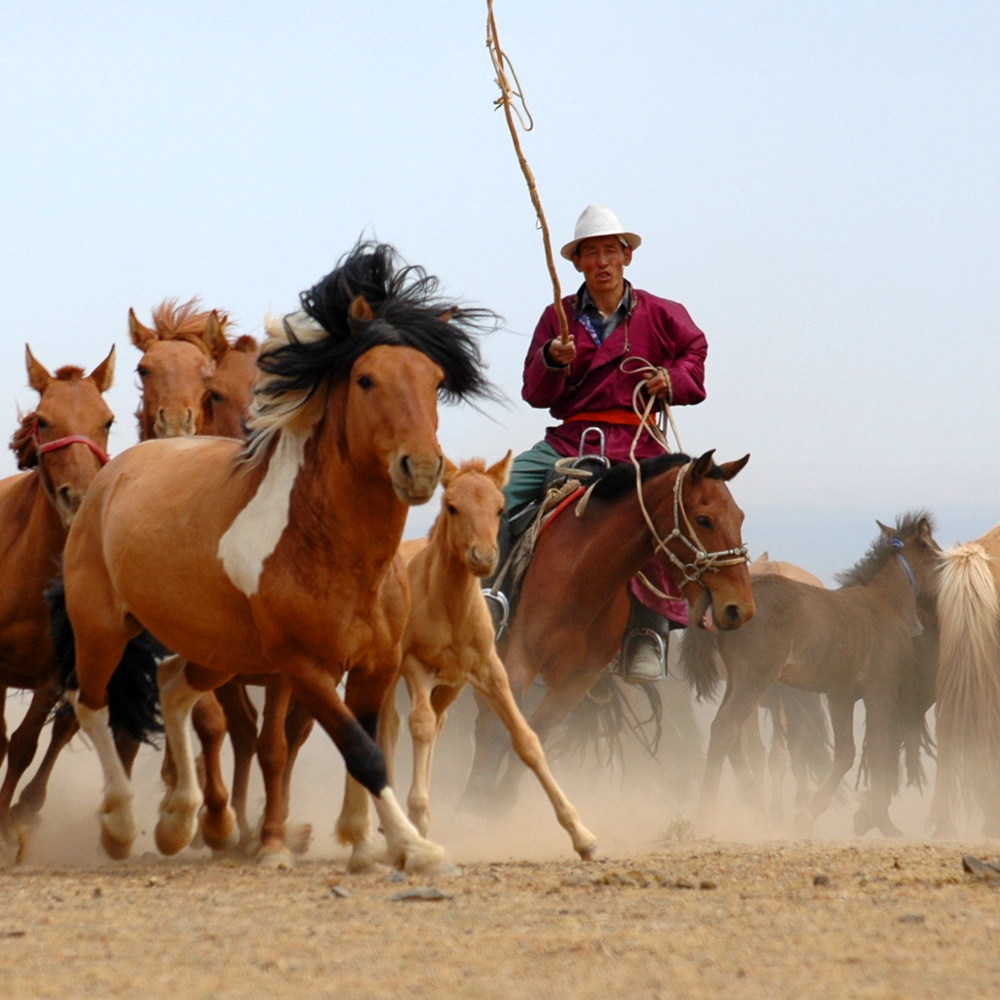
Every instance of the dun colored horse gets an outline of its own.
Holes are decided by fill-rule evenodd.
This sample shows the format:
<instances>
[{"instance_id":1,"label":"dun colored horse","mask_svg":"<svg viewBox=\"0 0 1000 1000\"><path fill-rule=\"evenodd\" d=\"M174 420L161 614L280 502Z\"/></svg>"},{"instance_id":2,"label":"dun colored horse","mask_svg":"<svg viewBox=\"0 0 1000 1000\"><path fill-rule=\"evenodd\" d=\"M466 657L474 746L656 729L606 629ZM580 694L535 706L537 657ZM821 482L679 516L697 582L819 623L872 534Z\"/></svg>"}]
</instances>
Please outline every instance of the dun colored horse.
<instances>
[{"instance_id":1,"label":"dun colored horse","mask_svg":"<svg viewBox=\"0 0 1000 1000\"><path fill-rule=\"evenodd\" d=\"M777 680L799 689L827 694L834 735L834 760L829 774L798 818L803 834L826 809L855 758L853 723L855 701L863 700L866 712L865 758L870 772L871 796L855 815L855 830L861 834L874 825L887 835L900 834L889 818L888 806L898 785L899 747L893 732L901 725L911 725L905 738L922 740L923 720L897 718L914 663L913 637L919 630L919 607L933 605L937 551L929 517L919 512L899 519L895 530L884 526L866 556L851 570L839 576L840 589L825 590L776 575L759 578L754 584L755 619L745 628L732 633L689 632L682 647L682 666L700 695L710 694L719 680L715 655L720 655L727 672L725 695L712 726L700 803L701 815L707 819L715 803L723 762L729 754L749 802L760 807L738 736L742 725Z\"/></svg>"},{"instance_id":2,"label":"dun colored horse","mask_svg":"<svg viewBox=\"0 0 1000 1000\"><path fill-rule=\"evenodd\" d=\"M52 376L27 348L26 357L29 384L41 397L35 410L23 417L11 444L22 472L0 482L0 668L0 763L7 753L7 768L0 791L0 833L38 813L44 803L48 779L57 757L78 728L72 715L58 714L55 719L50 744L36 775L25 787L16 806L10 808L18 783L34 757L41 730L62 695L49 634L49 610L43 595L57 571L69 527L92 480L107 460L106 448L113 416L101 395L112 385L115 350L87 377L80 368L62 367ZM2 714L7 686L34 691L28 713L8 742Z\"/></svg>"},{"instance_id":3,"label":"dun colored horse","mask_svg":"<svg viewBox=\"0 0 1000 1000\"><path fill-rule=\"evenodd\" d=\"M942 553L939 579L938 610L940 633L940 654L936 689L937 711L937 772L930 819L938 836L954 836L957 832L952 815L959 801L983 814L985 834L1000 837L1000 524L975 541Z\"/></svg>"},{"instance_id":4,"label":"dun colored horse","mask_svg":"<svg viewBox=\"0 0 1000 1000\"><path fill-rule=\"evenodd\" d=\"M432 497L444 465L436 435L438 393L458 399L490 395L472 330L488 314L459 308L436 297L436 281L414 268L400 268L387 245L359 244L327 277L302 296L302 311L269 322L246 444L215 438L153 440L136 446L109 464L93 483L67 541L64 565L66 607L75 635L77 691L69 693L79 719L100 755L107 790L101 812L102 840L111 854L125 856L136 834L130 782L112 748L106 688L128 642L143 627L189 662L185 668L164 670L160 678L164 726L177 770L177 783L162 802L157 841L170 846L191 842L201 799L186 722L199 696L241 673L280 674L340 749L355 787L372 794L393 863L410 870L429 870L447 863L443 850L421 837L400 808L386 779L384 756L374 739L380 707L398 666L408 603L405 571L397 553L408 507ZM261 839L265 851L284 825L270 795ZM279 738L273 752L282 758L288 749ZM352 836L370 840L367 823ZM336 687L347 674L344 700Z\"/></svg>"},{"instance_id":5,"label":"dun colored horse","mask_svg":"<svg viewBox=\"0 0 1000 1000\"><path fill-rule=\"evenodd\" d=\"M594 856L597 839L583 826L577 813L552 776L539 740L522 715L513 696L504 666L495 650L493 625L479 581L495 572L498 553L496 541L504 500L501 491L509 474L510 452L502 461L487 469L483 460L468 461L458 468L446 460L442 507L429 536L429 543L410 557L407 567L412 606L404 635L402 673L412 705L409 721L414 750L413 780L408 799L409 816L424 836L430 824L429 792L434 745L444 726L447 709L469 682L482 694L511 735L515 752L538 777L574 847L583 859ZM399 722L392 687L384 705L380 739L392 774Z\"/></svg>"},{"instance_id":6,"label":"dun colored horse","mask_svg":"<svg viewBox=\"0 0 1000 1000\"><path fill-rule=\"evenodd\" d=\"M741 538L742 514L726 485L744 466L750 457L716 466L710 451L696 460L679 453L641 461L641 476L629 462L610 468L594 485L580 517L564 511L543 531L523 580L520 599L509 629L504 661L515 697L521 704L534 677L541 676L547 691L529 721L542 741L584 697L619 652L630 611L628 583L654 555L659 556L689 602L694 624L716 623L723 630L737 629L754 614L753 596ZM523 770L511 759L499 796L495 780L511 746L493 713L479 710L473 766L463 803L478 812L512 802Z\"/></svg>"}]
</instances>

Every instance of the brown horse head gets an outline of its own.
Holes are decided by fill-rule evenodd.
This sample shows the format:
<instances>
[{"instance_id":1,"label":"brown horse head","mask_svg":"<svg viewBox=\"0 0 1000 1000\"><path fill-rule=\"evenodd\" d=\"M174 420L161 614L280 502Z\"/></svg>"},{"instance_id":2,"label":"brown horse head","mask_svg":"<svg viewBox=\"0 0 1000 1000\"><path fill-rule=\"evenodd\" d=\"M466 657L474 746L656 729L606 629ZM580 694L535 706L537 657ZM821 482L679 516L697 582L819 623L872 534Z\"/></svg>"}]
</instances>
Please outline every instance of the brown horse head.
<instances>
[{"instance_id":1,"label":"brown horse head","mask_svg":"<svg viewBox=\"0 0 1000 1000\"><path fill-rule=\"evenodd\" d=\"M202 422L201 433L238 439L243 438L253 396L252 387L257 375L256 361L258 349L258 343L252 336L243 335L223 354L214 372L205 380L202 401Z\"/></svg>"},{"instance_id":2,"label":"brown horse head","mask_svg":"<svg viewBox=\"0 0 1000 1000\"><path fill-rule=\"evenodd\" d=\"M503 489L508 479L513 453L508 451L507 456L488 469L483 459L473 459L457 467L446 458L442 481L444 488L441 512L431 533L443 532L447 550L476 577L487 577L495 571L498 555L497 536L504 505Z\"/></svg>"},{"instance_id":3,"label":"brown horse head","mask_svg":"<svg viewBox=\"0 0 1000 1000\"><path fill-rule=\"evenodd\" d=\"M736 461L715 465L712 450L691 462L683 481L682 502L689 527L682 521L682 529L695 535L690 540L707 554L737 552L743 548L741 532L744 515L735 502L726 484L738 474L749 460L749 454ZM692 622L700 628L736 629L750 619L754 612L753 591L746 561L722 556L714 566L710 558L695 578L685 580L680 587L690 605ZM692 560L691 548L678 539L669 546L685 564Z\"/></svg>"},{"instance_id":4,"label":"brown horse head","mask_svg":"<svg viewBox=\"0 0 1000 1000\"><path fill-rule=\"evenodd\" d=\"M940 566L941 550L933 536L933 522L931 516L924 511L915 511L899 517L895 529L876 521L881 533L881 542L887 542L895 554L905 560L905 566L909 568L908 579L912 572L911 584L918 604L931 611L935 611Z\"/></svg>"},{"instance_id":5,"label":"brown horse head","mask_svg":"<svg viewBox=\"0 0 1000 1000\"><path fill-rule=\"evenodd\" d=\"M112 384L115 360L114 346L104 361L87 377L81 369L69 366L58 369L52 376L26 346L26 364L30 386L41 396L36 410L23 418L11 444L21 469L38 468L41 481L64 525L69 526L89 485L107 459L108 432L115 418L101 396Z\"/></svg>"},{"instance_id":6,"label":"brown horse head","mask_svg":"<svg viewBox=\"0 0 1000 1000\"><path fill-rule=\"evenodd\" d=\"M137 415L141 440L194 435L202 432L204 418L202 405L206 381L215 371L217 364L230 348L224 334L228 318L226 314L215 311L196 312L197 299L179 306L172 300L165 301L153 311L154 328L146 327L138 321L133 310L129 310L129 332L133 344L143 352L137 370L141 381L142 397Z\"/></svg>"}]
</instances>

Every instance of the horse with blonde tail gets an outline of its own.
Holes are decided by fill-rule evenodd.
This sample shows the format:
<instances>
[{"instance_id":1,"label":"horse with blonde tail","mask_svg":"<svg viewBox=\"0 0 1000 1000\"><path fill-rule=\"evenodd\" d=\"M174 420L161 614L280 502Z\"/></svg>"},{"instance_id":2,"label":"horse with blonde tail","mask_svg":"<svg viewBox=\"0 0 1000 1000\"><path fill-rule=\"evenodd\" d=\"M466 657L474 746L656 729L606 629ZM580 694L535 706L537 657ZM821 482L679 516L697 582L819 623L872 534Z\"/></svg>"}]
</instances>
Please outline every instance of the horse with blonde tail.
<instances>
[{"instance_id":1,"label":"horse with blonde tail","mask_svg":"<svg viewBox=\"0 0 1000 1000\"><path fill-rule=\"evenodd\" d=\"M498 557L497 536L504 500L501 490L506 483L512 455L488 468L481 459L455 466L446 460L442 506L426 544L412 548L407 567L412 605L404 637L402 674L412 702L409 724L414 746L414 775L408 802L409 816L424 835L430 824L429 790L434 745L444 725L447 709L469 682L482 694L509 732L516 754L536 775L579 856L587 860L596 854L597 842L555 780L549 768L539 739L517 706L504 666L495 649L493 624L479 581L495 572ZM390 766L395 752L398 722L391 691L384 707L380 738Z\"/></svg>"},{"instance_id":2,"label":"horse with blonde tail","mask_svg":"<svg viewBox=\"0 0 1000 1000\"><path fill-rule=\"evenodd\" d=\"M953 814L960 801L984 814L984 834L1000 837L1000 561L1000 524L976 541L953 548L941 556L937 599L940 645L936 691L937 774L929 821L939 836L957 835Z\"/></svg>"},{"instance_id":3,"label":"horse with blonde tail","mask_svg":"<svg viewBox=\"0 0 1000 1000\"><path fill-rule=\"evenodd\" d=\"M177 770L177 783L161 804L157 841L191 842L202 800L187 728L198 697L240 674L278 674L339 748L357 793L372 795L393 864L408 871L430 871L449 866L444 850L422 837L400 808L386 777L385 759L374 738L383 698L397 672L409 600L404 567L397 554L408 507L431 499L445 464L436 436L438 394L458 400L492 395L473 333L494 314L464 309L437 297L437 281L416 268L403 268L385 244L361 243L301 299L301 311L269 320L246 443L217 438L174 438L144 442L115 459L95 480L68 538L64 566L67 612L76 637L76 690L69 696L102 761L106 790L101 815L105 846L125 857L136 834L131 784L111 749L106 687L128 641L144 628L189 663L160 677L163 723ZM283 827L281 815L266 817L260 840L266 852L273 822ZM353 836L370 841L370 829L358 827ZM337 685L347 675L343 699Z\"/></svg>"}]
</instances>

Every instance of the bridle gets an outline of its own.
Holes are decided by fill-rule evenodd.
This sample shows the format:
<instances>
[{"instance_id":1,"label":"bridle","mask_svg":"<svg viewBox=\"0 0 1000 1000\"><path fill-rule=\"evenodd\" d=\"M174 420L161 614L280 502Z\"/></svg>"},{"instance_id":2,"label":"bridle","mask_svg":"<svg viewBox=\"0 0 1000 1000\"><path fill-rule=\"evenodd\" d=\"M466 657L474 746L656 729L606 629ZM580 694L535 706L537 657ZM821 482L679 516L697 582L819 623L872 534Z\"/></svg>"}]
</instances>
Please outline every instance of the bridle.
<instances>
[{"instance_id":1,"label":"bridle","mask_svg":"<svg viewBox=\"0 0 1000 1000\"><path fill-rule=\"evenodd\" d=\"M45 454L66 448L74 444L84 444L92 451L102 466L106 465L110 460L110 455L89 437L82 435L71 435L42 444L37 418L32 425L31 436L38 458L39 478L45 492L51 503L55 505L54 491L47 475L41 475L43 471L41 459Z\"/></svg>"},{"instance_id":2,"label":"bridle","mask_svg":"<svg viewBox=\"0 0 1000 1000\"><path fill-rule=\"evenodd\" d=\"M83 435L72 435L57 439L43 444L40 439L38 421L35 420L32 427L31 439L35 446L36 452L39 457L50 452L63 449L73 444L84 444L95 454L102 466L110 462L110 455L90 438Z\"/></svg>"}]
</instances>

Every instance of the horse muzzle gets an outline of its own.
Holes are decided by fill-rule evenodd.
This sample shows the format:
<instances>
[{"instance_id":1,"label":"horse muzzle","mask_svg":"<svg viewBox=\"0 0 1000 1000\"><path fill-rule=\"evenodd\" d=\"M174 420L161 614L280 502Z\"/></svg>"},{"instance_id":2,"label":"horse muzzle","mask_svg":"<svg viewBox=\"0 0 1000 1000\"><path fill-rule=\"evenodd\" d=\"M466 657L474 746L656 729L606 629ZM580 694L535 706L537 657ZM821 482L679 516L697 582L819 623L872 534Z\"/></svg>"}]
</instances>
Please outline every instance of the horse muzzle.
<instances>
[{"instance_id":1,"label":"horse muzzle","mask_svg":"<svg viewBox=\"0 0 1000 1000\"><path fill-rule=\"evenodd\" d=\"M390 465L390 478L397 497L404 503L410 505L420 505L430 500L440 482L445 464L441 455L426 456L402 455Z\"/></svg>"}]
</instances>

